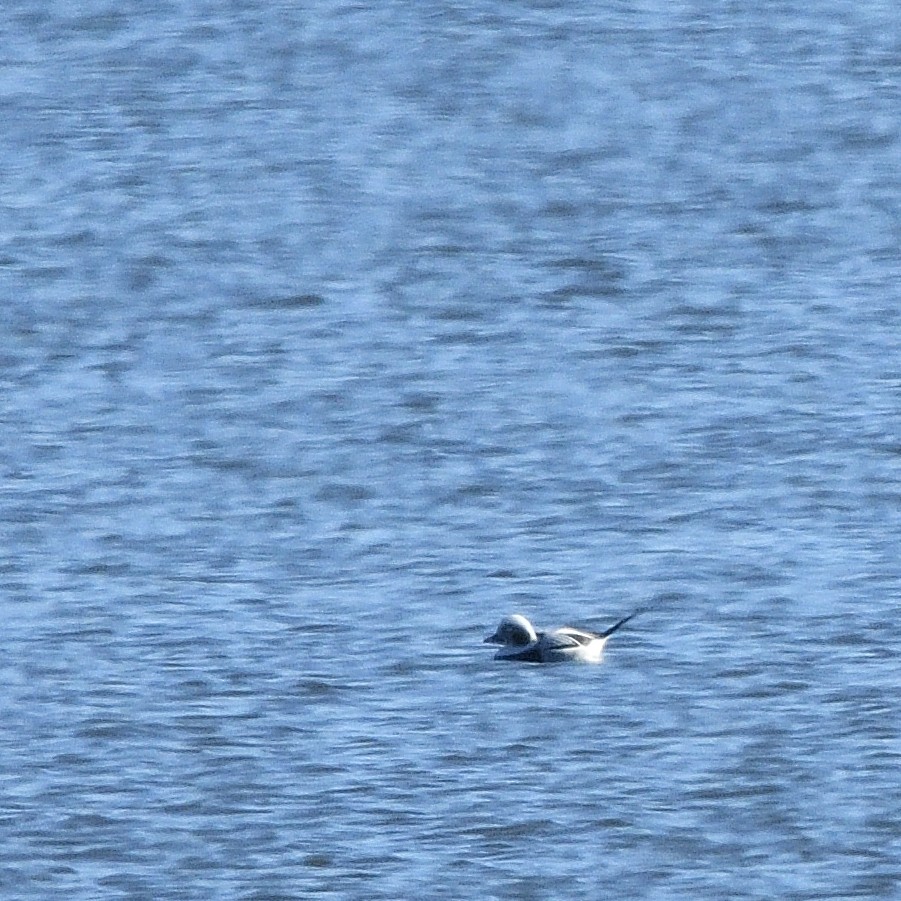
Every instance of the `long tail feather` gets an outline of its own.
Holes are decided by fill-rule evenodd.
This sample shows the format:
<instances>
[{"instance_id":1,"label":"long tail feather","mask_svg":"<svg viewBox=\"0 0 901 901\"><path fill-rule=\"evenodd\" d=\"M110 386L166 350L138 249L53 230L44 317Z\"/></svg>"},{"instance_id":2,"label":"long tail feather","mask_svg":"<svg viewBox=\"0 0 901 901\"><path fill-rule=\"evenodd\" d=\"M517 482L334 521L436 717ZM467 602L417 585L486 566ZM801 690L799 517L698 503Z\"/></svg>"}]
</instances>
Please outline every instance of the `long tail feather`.
<instances>
[{"instance_id":1,"label":"long tail feather","mask_svg":"<svg viewBox=\"0 0 901 901\"><path fill-rule=\"evenodd\" d=\"M611 635L643 611L639 609L615 623L615 624L606 630L600 633L601 637L605 638Z\"/></svg>"}]
</instances>

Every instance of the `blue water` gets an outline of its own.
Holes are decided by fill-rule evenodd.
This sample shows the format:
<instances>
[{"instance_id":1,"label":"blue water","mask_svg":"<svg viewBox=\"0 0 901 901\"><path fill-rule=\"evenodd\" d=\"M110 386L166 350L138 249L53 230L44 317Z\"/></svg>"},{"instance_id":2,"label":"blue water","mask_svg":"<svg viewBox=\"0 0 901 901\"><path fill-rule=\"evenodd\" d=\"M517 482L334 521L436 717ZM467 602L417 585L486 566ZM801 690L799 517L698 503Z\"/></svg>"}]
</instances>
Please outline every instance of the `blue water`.
<instances>
[{"instance_id":1,"label":"blue water","mask_svg":"<svg viewBox=\"0 0 901 901\"><path fill-rule=\"evenodd\" d=\"M0 77L0 536L0 896L12 899L796 899L901 897L901 624L901 185L901 17L896 3L497 3L12 2L4 7ZM601 629L640 605L648 609L613 638L600 667L502 665L480 641L506 612Z\"/></svg>"}]
</instances>

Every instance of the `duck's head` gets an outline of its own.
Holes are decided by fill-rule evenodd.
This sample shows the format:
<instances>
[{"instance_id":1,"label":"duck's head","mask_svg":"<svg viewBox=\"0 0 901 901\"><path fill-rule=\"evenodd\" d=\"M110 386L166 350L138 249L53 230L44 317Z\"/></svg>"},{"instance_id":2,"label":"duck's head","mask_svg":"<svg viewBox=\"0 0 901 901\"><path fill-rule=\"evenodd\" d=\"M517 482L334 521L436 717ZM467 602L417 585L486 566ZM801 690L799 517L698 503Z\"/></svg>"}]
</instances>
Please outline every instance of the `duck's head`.
<instances>
[{"instance_id":1,"label":"duck's head","mask_svg":"<svg viewBox=\"0 0 901 901\"><path fill-rule=\"evenodd\" d=\"M519 614L512 614L504 617L495 633L485 638L483 642L523 647L537 641L537 636L530 622L523 616Z\"/></svg>"}]
</instances>

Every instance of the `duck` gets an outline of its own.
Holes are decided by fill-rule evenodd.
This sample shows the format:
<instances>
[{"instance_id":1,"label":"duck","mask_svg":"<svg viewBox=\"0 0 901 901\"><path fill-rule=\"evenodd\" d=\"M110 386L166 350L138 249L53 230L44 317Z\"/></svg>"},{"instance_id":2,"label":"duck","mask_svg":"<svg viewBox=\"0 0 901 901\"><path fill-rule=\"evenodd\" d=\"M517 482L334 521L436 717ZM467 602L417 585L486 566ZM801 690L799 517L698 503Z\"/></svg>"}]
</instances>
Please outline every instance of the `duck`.
<instances>
[{"instance_id":1,"label":"duck","mask_svg":"<svg viewBox=\"0 0 901 901\"><path fill-rule=\"evenodd\" d=\"M513 614L505 616L495 632L484 639L484 643L489 643L501 645L494 658L500 660L539 663L552 663L568 661L587 663L599 663L608 638L637 615L641 611L635 611L617 622L605 631L596 633L570 627L564 627L549 631L537 632L529 620L521 614Z\"/></svg>"}]
</instances>

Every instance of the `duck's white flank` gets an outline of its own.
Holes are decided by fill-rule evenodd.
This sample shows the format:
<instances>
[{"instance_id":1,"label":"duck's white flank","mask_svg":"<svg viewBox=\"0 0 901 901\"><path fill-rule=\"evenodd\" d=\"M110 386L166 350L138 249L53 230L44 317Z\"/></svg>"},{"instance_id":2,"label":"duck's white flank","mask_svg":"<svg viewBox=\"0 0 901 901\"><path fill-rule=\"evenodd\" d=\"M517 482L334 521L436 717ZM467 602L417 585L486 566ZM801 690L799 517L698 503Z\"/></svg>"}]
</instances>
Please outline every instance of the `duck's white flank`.
<instances>
[{"instance_id":1,"label":"duck's white flank","mask_svg":"<svg viewBox=\"0 0 901 901\"><path fill-rule=\"evenodd\" d=\"M485 638L484 642L502 645L496 654L496 659L526 662L543 663L570 661L589 663L598 663L602 658L604 647L610 636L634 617L640 611L636 611L601 633L594 633L569 627L543 632L536 632L530 621L520 614L509 615L504 617L495 633Z\"/></svg>"}]
</instances>

